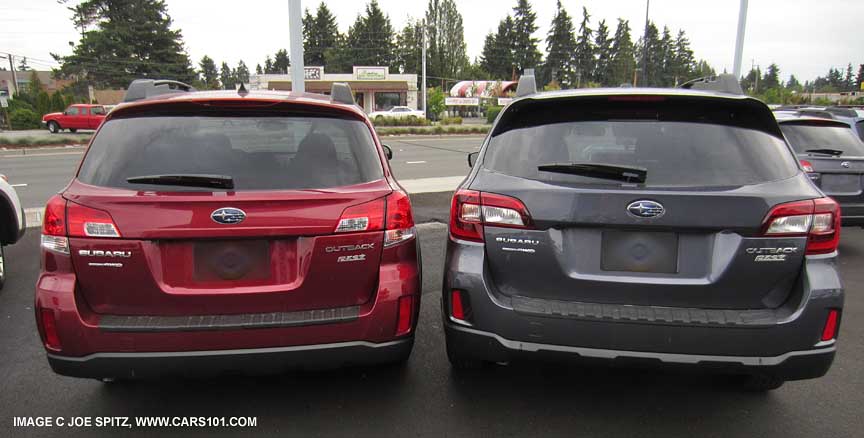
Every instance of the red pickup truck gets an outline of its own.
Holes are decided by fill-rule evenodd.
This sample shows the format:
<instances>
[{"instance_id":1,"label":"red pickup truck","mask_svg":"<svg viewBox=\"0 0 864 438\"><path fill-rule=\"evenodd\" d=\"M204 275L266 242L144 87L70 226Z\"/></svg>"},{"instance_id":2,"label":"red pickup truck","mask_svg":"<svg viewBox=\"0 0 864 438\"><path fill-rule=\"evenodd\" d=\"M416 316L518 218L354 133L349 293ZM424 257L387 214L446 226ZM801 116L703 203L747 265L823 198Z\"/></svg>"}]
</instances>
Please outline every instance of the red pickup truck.
<instances>
[{"instance_id":1,"label":"red pickup truck","mask_svg":"<svg viewBox=\"0 0 864 438\"><path fill-rule=\"evenodd\" d=\"M70 132L75 132L79 129L97 129L104 119L107 112L106 108L102 105L82 104L72 104L64 112L50 113L43 116L42 121L43 125L52 133L57 133L64 129L69 129Z\"/></svg>"}]
</instances>

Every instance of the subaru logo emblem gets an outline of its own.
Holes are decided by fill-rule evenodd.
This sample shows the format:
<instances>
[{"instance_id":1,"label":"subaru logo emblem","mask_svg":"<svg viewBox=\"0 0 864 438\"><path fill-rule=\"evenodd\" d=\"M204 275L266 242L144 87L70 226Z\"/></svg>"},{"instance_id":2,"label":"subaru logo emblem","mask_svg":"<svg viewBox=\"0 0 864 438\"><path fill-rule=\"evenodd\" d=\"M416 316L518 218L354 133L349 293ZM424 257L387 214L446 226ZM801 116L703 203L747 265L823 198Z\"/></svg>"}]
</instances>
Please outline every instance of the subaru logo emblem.
<instances>
[{"instance_id":1,"label":"subaru logo emblem","mask_svg":"<svg viewBox=\"0 0 864 438\"><path fill-rule=\"evenodd\" d=\"M627 212L632 216L639 218L658 218L664 215L665 209L660 203L648 200L640 200L630 203L627 207Z\"/></svg>"},{"instance_id":2,"label":"subaru logo emblem","mask_svg":"<svg viewBox=\"0 0 864 438\"><path fill-rule=\"evenodd\" d=\"M226 207L215 210L211 214L211 218L214 222L222 224L236 224L242 222L247 217L244 211L237 208Z\"/></svg>"},{"instance_id":3,"label":"subaru logo emblem","mask_svg":"<svg viewBox=\"0 0 864 438\"><path fill-rule=\"evenodd\" d=\"M851 163L847 161L843 161L842 163L841 161L841 166L844 168L850 168Z\"/></svg>"}]
</instances>

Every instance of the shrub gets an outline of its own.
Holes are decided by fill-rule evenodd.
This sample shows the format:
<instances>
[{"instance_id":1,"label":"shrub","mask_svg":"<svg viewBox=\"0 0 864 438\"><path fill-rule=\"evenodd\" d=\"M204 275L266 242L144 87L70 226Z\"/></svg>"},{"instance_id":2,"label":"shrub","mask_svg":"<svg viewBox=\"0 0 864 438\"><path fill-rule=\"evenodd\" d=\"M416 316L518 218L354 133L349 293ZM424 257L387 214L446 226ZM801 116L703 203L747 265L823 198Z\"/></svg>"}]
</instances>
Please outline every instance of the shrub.
<instances>
[{"instance_id":1,"label":"shrub","mask_svg":"<svg viewBox=\"0 0 864 438\"><path fill-rule=\"evenodd\" d=\"M10 112L10 122L13 130L36 129L40 128L41 117L35 112L33 110L21 108Z\"/></svg>"},{"instance_id":2,"label":"shrub","mask_svg":"<svg viewBox=\"0 0 864 438\"><path fill-rule=\"evenodd\" d=\"M376 116L373 120L373 126L386 126L390 127L401 126L426 126L430 125L430 121L424 118L420 118L415 116L410 116L401 118L395 117Z\"/></svg>"},{"instance_id":3,"label":"shrub","mask_svg":"<svg viewBox=\"0 0 864 438\"><path fill-rule=\"evenodd\" d=\"M443 125L462 125L463 121L461 117L446 117L442 119L440 123Z\"/></svg>"},{"instance_id":4,"label":"shrub","mask_svg":"<svg viewBox=\"0 0 864 438\"><path fill-rule=\"evenodd\" d=\"M496 106L491 106L487 108L486 116L487 122L488 124L492 124L495 120L502 109L504 107Z\"/></svg>"}]
</instances>

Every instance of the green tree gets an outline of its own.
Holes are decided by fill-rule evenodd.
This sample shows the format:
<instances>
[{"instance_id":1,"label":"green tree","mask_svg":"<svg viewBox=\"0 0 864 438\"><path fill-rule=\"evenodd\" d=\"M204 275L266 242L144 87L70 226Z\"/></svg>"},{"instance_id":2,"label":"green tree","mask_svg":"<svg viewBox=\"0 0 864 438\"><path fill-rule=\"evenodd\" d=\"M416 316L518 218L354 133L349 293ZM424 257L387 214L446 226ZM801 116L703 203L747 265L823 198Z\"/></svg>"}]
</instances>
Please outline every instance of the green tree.
<instances>
[{"instance_id":1,"label":"green tree","mask_svg":"<svg viewBox=\"0 0 864 438\"><path fill-rule=\"evenodd\" d=\"M464 36L463 19L453 0L429 0L426 11L427 53L427 71L429 76L444 78L457 78L468 63Z\"/></svg>"},{"instance_id":2,"label":"green tree","mask_svg":"<svg viewBox=\"0 0 864 438\"><path fill-rule=\"evenodd\" d=\"M73 23L82 30L82 37L69 56L52 55L61 65L57 72L60 77L76 77L98 87L125 88L134 79L145 77L172 79L189 82L196 78L183 45L181 32L171 28L172 22L163 0L85 0L73 8Z\"/></svg>"},{"instance_id":3,"label":"green tree","mask_svg":"<svg viewBox=\"0 0 864 438\"><path fill-rule=\"evenodd\" d=\"M864 84L864 64L860 64L856 78L856 90L862 90L862 84Z\"/></svg>"},{"instance_id":4,"label":"green tree","mask_svg":"<svg viewBox=\"0 0 864 438\"><path fill-rule=\"evenodd\" d=\"M676 68L674 62L675 60L674 45L670 29L666 26L664 26L657 51L658 51L659 73L659 80L654 86L667 87L677 86L675 72Z\"/></svg>"},{"instance_id":5,"label":"green tree","mask_svg":"<svg viewBox=\"0 0 864 438\"><path fill-rule=\"evenodd\" d=\"M365 15L359 15L349 30L346 39L346 45L353 56L354 65L383 66L392 66L395 60L394 51L395 53L394 32L389 17L381 9L377 0L373 0L365 6Z\"/></svg>"},{"instance_id":6,"label":"green tree","mask_svg":"<svg viewBox=\"0 0 864 438\"><path fill-rule=\"evenodd\" d=\"M423 27L422 23L414 20L409 20L396 38L396 57L395 65L398 71L405 73L420 73L422 69L422 57Z\"/></svg>"},{"instance_id":7,"label":"green tree","mask_svg":"<svg viewBox=\"0 0 864 438\"><path fill-rule=\"evenodd\" d=\"M533 10L528 0L517 0L517 5L513 8L512 29L512 33L511 37L513 62L517 75L521 75L526 68L534 68L540 64L542 56L538 49L538 45L539 39L533 36L537 29L536 20L536 14Z\"/></svg>"},{"instance_id":8,"label":"green tree","mask_svg":"<svg viewBox=\"0 0 864 438\"><path fill-rule=\"evenodd\" d=\"M206 54L199 63L200 73L200 79L203 89L220 89L219 76L219 72L214 60L208 56Z\"/></svg>"},{"instance_id":9,"label":"green tree","mask_svg":"<svg viewBox=\"0 0 864 438\"><path fill-rule=\"evenodd\" d=\"M264 73L267 74L271 74L276 73L275 69L273 67L273 61L269 55L267 55L265 59L264 69Z\"/></svg>"},{"instance_id":10,"label":"green tree","mask_svg":"<svg viewBox=\"0 0 864 438\"><path fill-rule=\"evenodd\" d=\"M256 70L255 70L257 75L261 75L264 73L261 65L260 63L256 65Z\"/></svg>"},{"instance_id":11,"label":"green tree","mask_svg":"<svg viewBox=\"0 0 864 438\"><path fill-rule=\"evenodd\" d=\"M511 80L515 75L515 67L513 34L514 20L509 14L505 19L501 20L496 33L487 35L481 56L480 63L483 68L487 70L493 79L504 80Z\"/></svg>"},{"instance_id":12,"label":"green tree","mask_svg":"<svg viewBox=\"0 0 864 438\"><path fill-rule=\"evenodd\" d=\"M577 79L577 86L581 86L581 82L588 82L594 78L595 58L595 49L593 39L593 30L589 28L590 20L590 16L588 13L587 8L583 7L583 17L579 29L579 35L576 39L576 45L574 54Z\"/></svg>"},{"instance_id":13,"label":"green tree","mask_svg":"<svg viewBox=\"0 0 864 438\"><path fill-rule=\"evenodd\" d=\"M287 50L285 49L279 49L274 56L273 66L272 64L273 73L286 74L290 65L290 62Z\"/></svg>"},{"instance_id":14,"label":"green tree","mask_svg":"<svg viewBox=\"0 0 864 438\"><path fill-rule=\"evenodd\" d=\"M606 84L616 86L627 83L631 83L635 69L635 61L634 46L631 37L629 22L619 18L615 34L612 40L611 50L610 77Z\"/></svg>"},{"instance_id":15,"label":"green tree","mask_svg":"<svg viewBox=\"0 0 864 438\"><path fill-rule=\"evenodd\" d=\"M29 96L31 100L35 101L36 97L42 92L44 87L36 71L34 70L30 73L26 91L25 91Z\"/></svg>"},{"instance_id":16,"label":"green tree","mask_svg":"<svg viewBox=\"0 0 864 438\"><path fill-rule=\"evenodd\" d=\"M663 49L660 42L659 31L652 21L648 24L647 35L643 35L636 47L637 64L643 69L642 74L644 80L640 80L639 86L653 87L662 86L663 80Z\"/></svg>"},{"instance_id":17,"label":"green tree","mask_svg":"<svg viewBox=\"0 0 864 438\"><path fill-rule=\"evenodd\" d=\"M778 65L772 62L766 70L764 75L762 79L762 83L761 88L766 90L771 89L778 88L781 86L779 76L780 71Z\"/></svg>"},{"instance_id":18,"label":"green tree","mask_svg":"<svg viewBox=\"0 0 864 438\"><path fill-rule=\"evenodd\" d=\"M846 72L843 83L844 87L844 91L853 91L855 88L855 76L853 76L853 68L850 62L847 66Z\"/></svg>"},{"instance_id":19,"label":"green tree","mask_svg":"<svg viewBox=\"0 0 864 438\"><path fill-rule=\"evenodd\" d=\"M445 94L441 88L436 87L434 88L430 88L427 93L428 97L427 111L431 119L435 120L439 119L441 114L446 110L445 101Z\"/></svg>"},{"instance_id":20,"label":"green tree","mask_svg":"<svg viewBox=\"0 0 864 438\"><path fill-rule=\"evenodd\" d=\"M303 19L304 37L304 60L306 65L319 66L326 66L326 58L325 54L328 49L335 48L339 39L340 35L336 18L323 1L319 5L314 16L307 9Z\"/></svg>"},{"instance_id":21,"label":"green tree","mask_svg":"<svg viewBox=\"0 0 864 438\"><path fill-rule=\"evenodd\" d=\"M249 82L250 72L244 61L240 60L237 67L234 71L233 75L236 83L243 84L248 84Z\"/></svg>"},{"instance_id":22,"label":"green tree","mask_svg":"<svg viewBox=\"0 0 864 438\"><path fill-rule=\"evenodd\" d=\"M595 37L596 63L594 77L594 81L602 85L609 86L620 85L610 81L612 75L613 49L612 45L613 41L609 34L609 30L604 20L601 20L598 24Z\"/></svg>"},{"instance_id":23,"label":"green tree","mask_svg":"<svg viewBox=\"0 0 864 438\"><path fill-rule=\"evenodd\" d=\"M50 108L51 112L60 112L64 111L67 105L62 95L59 91L55 91L51 96L51 106Z\"/></svg>"},{"instance_id":24,"label":"green tree","mask_svg":"<svg viewBox=\"0 0 864 438\"><path fill-rule=\"evenodd\" d=\"M786 84L786 88L791 91L802 91L802 86L798 79L796 78L794 74L793 74L791 75L790 75L789 79Z\"/></svg>"},{"instance_id":25,"label":"green tree","mask_svg":"<svg viewBox=\"0 0 864 438\"><path fill-rule=\"evenodd\" d=\"M18 72L19 71L25 71L30 70L30 68L27 62L27 57L25 56L26 57L21 57L19 64L17 67Z\"/></svg>"},{"instance_id":26,"label":"green tree","mask_svg":"<svg viewBox=\"0 0 864 438\"><path fill-rule=\"evenodd\" d=\"M545 76L550 81L554 81L566 88L570 88L573 83L573 76L574 70L573 59L576 43L574 36L574 26L571 18L559 0L554 18L546 40L547 44L547 57L544 69Z\"/></svg>"},{"instance_id":27,"label":"green tree","mask_svg":"<svg viewBox=\"0 0 864 438\"><path fill-rule=\"evenodd\" d=\"M235 88L235 78L234 73L226 62L222 62L220 72L220 81L222 85L223 89L230 90Z\"/></svg>"},{"instance_id":28,"label":"green tree","mask_svg":"<svg viewBox=\"0 0 864 438\"><path fill-rule=\"evenodd\" d=\"M677 83L682 83L699 76L694 75L696 64L693 51L690 46L689 40L686 36L684 30L679 30L674 42L673 57L673 63L671 71Z\"/></svg>"},{"instance_id":29,"label":"green tree","mask_svg":"<svg viewBox=\"0 0 864 438\"><path fill-rule=\"evenodd\" d=\"M36 111L40 117L46 114L51 112L51 98L46 91L41 91L37 94L36 101Z\"/></svg>"}]
</instances>

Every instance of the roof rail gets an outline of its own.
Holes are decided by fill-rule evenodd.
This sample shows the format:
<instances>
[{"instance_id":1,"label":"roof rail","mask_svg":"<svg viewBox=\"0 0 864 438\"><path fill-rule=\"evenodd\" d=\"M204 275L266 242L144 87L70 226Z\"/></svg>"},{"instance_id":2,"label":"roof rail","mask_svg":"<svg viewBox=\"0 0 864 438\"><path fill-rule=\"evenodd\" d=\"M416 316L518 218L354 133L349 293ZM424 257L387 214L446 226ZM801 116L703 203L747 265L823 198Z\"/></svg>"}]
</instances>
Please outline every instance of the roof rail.
<instances>
[{"instance_id":1,"label":"roof rail","mask_svg":"<svg viewBox=\"0 0 864 438\"><path fill-rule=\"evenodd\" d=\"M815 109L802 109L798 111L799 115L803 116L807 116L811 117L829 119L835 119L834 115L830 112L825 110Z\"/></svg>"},{"instance_id":2,"label":"roof rail","mask_svg":"<svg viewBox=\"0 0 864 438\"><path fill-rule=\"evenodd\" d=\"M178 81L170 80L137 79L132 81L127 90L124 97L123 102L132 102L154 96L166 94L171 94L176 93L197 91L194 87Z\"/></svg>"},{"instance_id":3,"label":"roof rail","mask_svg":"<svg viewBox=\"0 0 864 438\"><path fill-rule=\"evenodd\" d=\"M679 88L687 89L713 91L739 95L744 94L743 90L734 75L728 74L721 74L719 75L703 77L691 80L680 85Z\"/></svg>"},{"instance_id":4,"label":"roof rail","mask_svg":"<svg viewBox=\"0 0 864 438\"><path fill-rule=\"evenodd\" d=\"M356 104L352 90L348 83L340 82L334 82L331 87L331 103L338 103L352 105Z\"/></svg>"},{"instance_id":5,"label":"roof rail","mask_svg":"<svg viewBox=\"0 0 864 438\"><path fill-rule=\"evenodd\" d=\"M516 93L516 98L521 97L537 93L537 89L534 72L534 69L525 69L523 74L520 78L518 82Z\"/></svg>"},{"instance_id":6,"label":"roof rail","mask_svg":"<svg viewBox=\"0 0 864 438\"><path fill-rule=\"evenodd\" d=\"M853 109L836 106L830 106L825 108L825 110L832 114L845 117L858 117L858 113Z\"/></svg>"}]
</instances>

